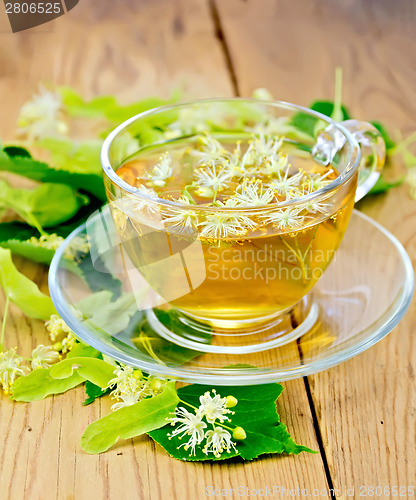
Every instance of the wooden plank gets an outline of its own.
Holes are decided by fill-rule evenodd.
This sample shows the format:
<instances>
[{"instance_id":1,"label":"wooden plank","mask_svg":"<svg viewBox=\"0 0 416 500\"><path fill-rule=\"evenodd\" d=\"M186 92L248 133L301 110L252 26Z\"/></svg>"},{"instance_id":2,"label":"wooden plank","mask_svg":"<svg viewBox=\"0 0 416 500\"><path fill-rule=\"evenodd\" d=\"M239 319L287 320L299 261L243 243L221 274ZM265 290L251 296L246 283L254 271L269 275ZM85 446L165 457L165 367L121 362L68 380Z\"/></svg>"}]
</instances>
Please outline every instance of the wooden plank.
<instances>
[{"instance_id":1,"label":"wooden plank","mask_svg":"<svg viewBox=\"0 0 416 500\"><path fill-rule=\"evenodd\" d=\"M346 2L338 0L332 2L300 0L296 2L266 0L262 2L230 0L226 2L217 2L224 33L241 93L248 96L256 86L269 88L276 98L306 105L316 98L332 98L335 66L342 66L344 78L344 101L358 119L376 119L384 122L390 131L412 132L415 127L415 41L416 11L414 2L400 1L392 3L387 0L376 2L357 0ZM311 393L316 410L334 488L341 490L355 486L358 497L360 486L405 486L415 484L416 477L415 434L416 395L413 388L416 363L416 353L413 334L416 311L416 304L414 299L410 311L392 334L369 351L338 367L309 378ZM414 262L416 247L415 231L416 203L409 198L408 188L404 186L385 195L371 197L361 202L359 207L394 233L404 245ZM388 169L388 175L399 176L402 171L399 158Z\"/></svg>"},{"instance_id":2,"label":"wooden plank","mask_svg":"<svg viewBox=\"0 0 416 500\"><path fill-rule=\"evenodd\" d=\"M82 2L72 11L48 26L11 36L5 17L0 19L0 44L8 49L0 55L5 64L0 64L0 94L7 97L2 105L1 136L11 138L19 108L37 86L39 80L49 80L55 83L72 85L88 97L103 93L116 93L123 102L154 94L167 96L179 85L183 85L187 95L200 97L210 95L232 95L232 87L221 46L216 38L208 3L202 0L191 2L184 0L167 1L147 0L139 3ZM102 456L90 456L82 452L79 445L80 436L87 425L109 411L110 399L103 399L87 407L82 407L83 389L79 388L66 394L30 404L13 403L1 395L0 428L4 443L0 448L0 481L2 498L50 499L55 498L115 498L188 499L205 498L205 487L228 488L241 486L259 488L276 484L294 487L327 488L321 456L304 454L298 457L270 457L251 463L193 464L176 461L145 436L121 444ZM286 384L287 389L278 404L282 418L297 441L318 450L304 385L301 380ZM17 345L19 352L26 355L38 343L49 343L42 322L26 320L12 305L7 325L7 345ZM47 290L46 270L16 258L20 269ZM5 306L1 296L0 311Z\"/></svg>"}]
</instances>

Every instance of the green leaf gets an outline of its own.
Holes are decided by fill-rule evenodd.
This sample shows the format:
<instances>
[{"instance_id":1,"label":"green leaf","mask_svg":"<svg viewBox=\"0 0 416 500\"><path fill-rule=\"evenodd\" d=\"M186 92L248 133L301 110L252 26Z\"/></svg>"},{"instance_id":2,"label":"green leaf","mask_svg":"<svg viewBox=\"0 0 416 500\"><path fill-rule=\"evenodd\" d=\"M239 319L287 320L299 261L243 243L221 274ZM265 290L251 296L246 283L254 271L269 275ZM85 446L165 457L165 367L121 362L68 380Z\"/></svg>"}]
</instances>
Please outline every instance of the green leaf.
<instances>
[{"instance_id":1,"label":"green leaf","mask_svg":"<svg viewBox=\"0 0 416 500\"><path fill-rule=\"evenodd\" d=\"M122 408L94 422L87 427L81 439L81 448L88 453L95 454L106 451L120 439L127 439L147 433L164 425L169 414L176 406L178 402L178 398L175 388L175 382L168 382L165 387L164 391L160 394L150 398L142 400L133 405Z\"/></svg>"},{"instance_id":2,"label":"green leaf","mask_svg":"<svg viewBox=\"0 0 416 500\"><path fill-rule=\"evenodd\" d=\"M182 365L203 353L182 347L164 339L155 332L149 324L145 317L135 329L131 340L138 349L165 363L170 362ZM160 322L169 329L175 331L180 331L184 336L189 332L194 336L195 332L180 321L177 312L173 310L166 311L154 308L154 312ZM207 344L211 343L212 337L211 333L201 333L199 340Z\"/></svg>"},{"instance_id":3,"label":"green leaf","mask_svg":"<svg viewBox=\"0 0 416 500\"><path fill-rule=\"evenodd\" d=\"M28 241L33 236L37 237L39 234L36 229L26 224L18 222L5 222L0 224L0 245L1 247L10 249L14 255L19 255L34 261L35 262L49 265L55 253L54 250L41 247L34 245Z\"/></svg>"},{"instance_id":4,"label":"green leaf","mask_svg":"<svg viewBox=\"0 0 416 500\"><path fill-rule=\"evenodd\" d=\"M103 180L101 174L73 172L55 169L43 162L32 159L29 152L21 147L9 146L0 150L0 171L8 171L31 179L36 181L52 183L65 184L76 190L81 190L85 192L90 193L100 200L105 201L106 197ZM14 150L19 152L19 156L9 154L10 150Z\"/></svg>"},{"instance_id":5,"label":"green leaf","mask_svg":"<svg viewBox=\"0 0 416 500\"><path fill-rule=\"evenodd\" d=\"M19 401L24 401L28 402L42 399L49 395L63 393L84 382L86 380L78 373L73 373L71 376L61 379L51 377L51 372L54 366L47 369L42 369L34 370L26 376L19 377L13 384L12 399ZM78 359L85 357L97 358L102 354L93 348L83 343L77 343L71 352L68 352L67 359L74 358Z\"/></svg>"},{"instance_id":6,"label":"green leaf","mask_svg":"<svg viewBox=\"0 0 416 500\"><path fill-rule=\"evenodd\" d=\"M102 176L102 170L100 160L100 155L102 144L102 140L95 140L75 141L68 138L46 138L37 142L36 145L50 152L50 163L57 169L61 169L70 172L75 172L83 174L87 173Z\"/></svg>"},{"instance_id":7,"label":"green leaf","mask_svg":"<svg viewBox=\"0 0 416 500\"><path fill-rule=\"evenodd\" d=\"M296 444L290 436L284 424L280 422L279 416L276 409L276 400L284 388L279 384L269 384L259 386L233 386L229 387L221 386L216 387L197 385L191 385L178 389L178 395L181 400L196 407L200 404L199 397L207 391L214 389L223 397L231 395L238 399L238 403L232 410L236 412L231 418L233 422L227 422L228 426L234 427L239 426L245 430L247 437L242 441L236 441L237 452L224 453L218 459L211 454L207 456L202 451L203 443L197 447L195 456L189 456L189 451L185 451L183 447L177 448L182 442L176 437L168 439L173 427L169 424L148 434L157 442L174 458L193 461L212 460L221 460L239 456L246 460L251 460L265 453L292 453L297 454L303 451L314 452L308 448Z\"/></svg>"},{"instance_id":8,"label":"green leaf","mask_svg":"<svg viewBox=\"0 0 416 500\"><path fill-rule=\"evenodd\" d=\"M112 391L108 388L104 390L100 387L87 380L85 384L86 395L87 397L82 404L85 406L90 404L94 402L96 399L108 394Z\"/></svg>"},{"instance_id":9,"label":"green leaf","mask_svg":"<svg viewBox=\"0 0 416 500\"><path fill-rule=\"evenodd\" d=\"M403 183L405 178L404 177L392 182L388 182L381 176L380 176L368 194L379 194L384 193L395 187L399 186Z\"/></svg>"},{"instance_id":10,"label":"green leaf","mask_svg":"<svg viewBox=\"0 0 416 500\"><path fill-rule=\"evenodd\" d=\"M32 190L13 188L4 180L0 180L0 189L2 192L2 199L0 199L0 206L14 210L19 215L29 224L35 227L42 232L42 227L49 227L66 221L76 214L81 206L87 203L89 199L76 193L73 189L66 185L62 184L45 183Z\"/></svg>"},{"instance_id":11,"label":"green leaf","mask_svg":"<svg viewBox=\"0 0 416 500\"><path fill-rule=\"evenodd\" d=\"M28 316L38 319L48 320L51 315L57 313L51 299L40 291L37 285L17 270L12 260L10 250L6 249L0 248L0 283L7 297L15 304Z\"/></svg>"},{"instance_id":12,"label":"green leaf","mask_svg":"<svg viewBox=\"0 0 416 500\"><path fill-rule=\"evenodd\" d=\"M100 359L85 357L72 357L61 361L52 367L50 373L51 377L57 379L62 379L70 377L75 372L79 374L83 379L88 380L94 384L99 386L103 389L107 387L108 383L114 376L114 366L107 363Z\"/></svg>"},{"instance_id":13,"label":"green leaf","mask_svg":"<svg viewBox=\"0 0 416 500\"><path fill-rule=\"evenodd\" d=\"M372 121L371 123L380 133L385 143L387 152L392 149L396 146L396 142L393 140L385 127L382 123L376 121Z\"/></svg>"},{"instance_id":14,"label":"green leaf","mask_svg":"<svg viewBox=\"0 0 416 500\"><path fill-rule=\"evenodd\" d=\"M70 377L63 379L56 379L50 376L50 369L45 369L41 368L30 372L28 375L20 377L15 381L12 387L12 399L16 401L30 402L40 400L51 394L59 394L67 391L84 382L84 380L79 374L75 373Z\"/></svg>"},{"instance_id":15,"label":"green leaf","mask_svg":"<svg viewBox=\"0 0 416 500\"><path fill-rule=\"evenodd\" d=\"M292 124L297 128L303 132L315 138L316 127L319 119L311 115L301 112L297 112L292 118ZM331 101L315 101L310 105L310 109L314 110L327 116L331 117L334 111L334 103ZM345 106L341 105L342 117L343 120L347 120L351 118L349 113Z\"/></svg>"},{"instance_id":16,"label":"green leaf","mask_svg":"<svg viewBox=\"0 0 416 500\"><path fill-rule=\"evenodd\" d=\"M125 329L128 325L130 319L137 310L137 303L134 294L130 293L123 293L120 297L113 301L113 293L107 290L102 290L78 302L77 307L83 314L94 328L98 328L107 332L108 334L113 335Z\"/></svg>"},{"instance_id":17,"label":"green leaf","mask_svg":"<svg viewBox=\"0 0 416 500\"><path fill-rule=\"evenodd\" d=\"M102 355L99 351L92 347L82 342L78 342L72 350L67 354L67 358L81 357L102 358Z\"/></svg>"},{"instance_id":18,"label":"green leaf","mask_svg":"<svg viewBox=\"0 0 416 500\"><path fill-rule=\"evenodd\" d=\"M100 96L93 99L87 103L72 87L58 87L58 92L61 94L62 100L68 114L74 117L97 118L102 117L107 109L116 106L117 102L114 96Z\"/></svg>"}]
</instances>

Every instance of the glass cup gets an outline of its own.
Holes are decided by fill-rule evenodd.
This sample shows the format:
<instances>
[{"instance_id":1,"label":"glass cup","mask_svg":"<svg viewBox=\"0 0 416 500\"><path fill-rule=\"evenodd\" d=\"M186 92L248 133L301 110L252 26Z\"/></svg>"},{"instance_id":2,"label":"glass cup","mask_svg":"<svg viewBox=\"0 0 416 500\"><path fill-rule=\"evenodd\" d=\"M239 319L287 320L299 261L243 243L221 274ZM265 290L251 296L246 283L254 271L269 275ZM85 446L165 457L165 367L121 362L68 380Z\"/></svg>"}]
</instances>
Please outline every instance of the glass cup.
<instances>
[{"instance_id":1,"label":"glass cup","mask_svg":"<svg viewBox=\"0 0 416 500\"><path fill-rule=\"evenodd\" d=\"M355 201L363 196L377 180L385 159L385 145L378 131L371 124L350 120L339 124L317 112L288 103L235 98L202 100L158 108L139 114L120 125L105 139L101 157L109 205L122 249L123 264L137 293L139 309L147 309L149 321L160 335L186 347L189 343L205 345L207 332L213 329L218 334L214 343L227 350L238 349L239 339L244 336L244 343L254 349L286 336L289 341L311 328L320 313L314 306L312 289L336 255L336 251L345 233ZM303 195L270 201L262 187L253 200L249 193L257 179L241 179L241 170L235 179L240 203L221 202L221 186L214 194L214 203L203 203L209 189L193 182L183 187L201 166L201 162L187 153L201 143L207 144L204 153L209 154L209 139L213 138L230 150L257 141L266 148L279 138L281 156L287 162L289 175L284 180L281 173L268 172L268 181L285 181L298 173L307 172L309 181L318 183ZM175 166L168 185L163 176L149 177L149 169L167 154L173 155ZM175 311L175 321L161 323L159 310ZM181 202L176 201L181 192Z\"/></svg>"}]
</instances>

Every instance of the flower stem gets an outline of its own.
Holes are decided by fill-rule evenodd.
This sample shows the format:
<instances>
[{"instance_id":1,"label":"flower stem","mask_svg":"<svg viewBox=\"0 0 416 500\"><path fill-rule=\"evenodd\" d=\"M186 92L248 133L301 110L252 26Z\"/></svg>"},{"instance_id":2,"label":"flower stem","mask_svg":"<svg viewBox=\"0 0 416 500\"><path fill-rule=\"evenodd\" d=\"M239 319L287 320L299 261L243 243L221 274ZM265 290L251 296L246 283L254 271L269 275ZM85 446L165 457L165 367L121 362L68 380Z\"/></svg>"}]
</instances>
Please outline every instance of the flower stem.
<instances>
[{"instance_id":1,"label":"flower stem","mask_svg":"<svg viewBox=\"0 0 416 500\"><path fill-rule=\"evenodd\" d=\"M187 405L195 410L198 410L198 408L191 404L179 398L179 401L184 404Z\"/></svg>"},{"instance_id":2,"label":"flower stem","mask_svg":"<svg viewBox=\"0 0 416 500\"><path fill-rule=\"evenodd\" d=\"M10 299L8 295L6 297L6 301L4 311L0 336L0 351L4 350L3 349L3 345L5 332L5 328L8 314L8 309L10 301Z\"/></svg>"}]
</instances>

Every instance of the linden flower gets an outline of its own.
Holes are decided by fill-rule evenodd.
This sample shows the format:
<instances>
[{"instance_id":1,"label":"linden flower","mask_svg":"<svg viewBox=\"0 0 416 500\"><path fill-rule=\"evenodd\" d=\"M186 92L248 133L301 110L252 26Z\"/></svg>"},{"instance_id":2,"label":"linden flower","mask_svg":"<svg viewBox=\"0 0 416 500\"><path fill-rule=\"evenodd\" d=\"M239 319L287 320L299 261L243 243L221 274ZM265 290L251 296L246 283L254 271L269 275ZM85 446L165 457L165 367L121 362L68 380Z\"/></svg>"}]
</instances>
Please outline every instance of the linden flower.
<instances>
[{"instance_id":1,"label":"linden flower","mask_svg":"<svg viewBox=\"0 0 416 500\"><path fill-rule=\"evenodd\" d=\"M205 435L207 441L203 449L203 451L207 456L209 452L212 452L216 458L219 458L225 450L229 454L232 450L237 452L236 446L231 440L231 434L225 429L221 427L215 427L214 430L208 430Z\"/></svg>"},{"instance_id":2,"label":"linden flower","mask_svg":"<svg viewBox=\"0 0 416 500\"><path fill-rule=\"evenodd\" d=\"M77 339L75 335L71 330L66 337L62 340L62 353L66 353L72 350L75 346L77 342Z\"/></svg>"},{"instance_id":3,"label":"linden flower","mask_svg":"<svg viewBox=\"0 0 416 500\"><path fill-rule=\"evenodd\" d=\"M145 381L140 370L135 370L131 367L127 366L122 366L121 368L114 371L116 377L110 380L107 386L112 389L115 388L111 394L114 398L121 398L125 396L134 394L138 393L140 397L140 393L138 391L144 388Z\"/></svg>"},{"instance_id":4,"label":"linden flower","mask_svg":"<svg viewBox=\"0 0 416 500\"><path fill-rule=\"evenodd\" d=\"M171 177L173 172L172 165L172 159L168 153L161 156L159 163L156 164L150 173L148 173L144 176L155 186L161 187L165 186L167 179Z\"/></svg>"},{"instance_id":5,"label":"linden flower","mask_svg":"<svg viewBox=\"0 0 416 500\"><path fill-rule=\"evenodd\" d=\"M270 183L270 187L275 190L278 195L288 197L292 191L296 191L302 181L303 175L301 172L289 177L288 174L290 169L287 169L284 175L280 172L277 173L277 179L275 179Z\"/></svg>"},{"instance_id":6,"label":"linden flower","mask_svg":"<svg viewBox=\"0 0 416 500\"><path fill-rule=\"evenodd\" d=\"M180 445L178 448L184 446L185 450L191 449L190 456L195 455L195 447L202 442L205 436L205 432L204 430L207 426L200 415L191 413L183 407L176 408L175 416L168 419L172 426L178 423L182 424L167 436L171 439L177 435L181 440L184 436L190 436L187 442Z\"/></svg>"},{"instance_id":7,"label":"linden flower","mask_svg":"<svg viewBox=\"0 0 416 500\"><path fill-rule=\"evenodd\" d=\"M170 213L174 215L168 215L163 221L171 225L186 228L193 228L197 226L198 222L198 217L194 210L186 210L176 209L172 208ZM192 205L189 199L186 196L182 195L175 201L184 205L190 206Z\"/></svg>"},{"instance_id":8,"label":"linden flower","mask_svg":"<svg viewBox=\"0 0 416 500\"><path fill-rule=\"evenodd\" d=\"M196 183L199 188L208 188L216 192L226 187L228 183L232 179L233 175L232 171L225 167L222 168L218 171L216 171L215 167L208 167L206 168L197 170L195 173Z\"/></svg>"},{"instance_id":9,"label":"linden flower","mask_svg":"<svg viewBox=\"0 0 416 500\"><path fill-rule=\"evenodd\" d=\"M247 179L246 178L238 188L234 198L237 202L238 205L251 206L261 206L266 205L272 201L275 196L274 188L265 189L262 184L259 180L253 182Z\"/></svg>"},{"instance_id":10,"label":"linden flower","mask_svg":"<svg viewBox=\"0 0 416 500\"><path fill-rule=\"evenodd\" d=\"M33 140L51 137L61 136L67 132L67 124L59 118L62 113L62 100L59 93L50 91L41 86L39 93L21 107L18 123L19 132L28 136L29 140Z\"/></svg>"},{"instance_id":11,"label":"linden flower","mask_svg":"<svg viewBox=\"0 0 416 500\"><path fill-rule=\"evenodd\" d=\"M196 133L204 132L210 128L207 122L207 111L204 109L189 107L187 107L180 110L176 121L168 125L168 129L165 133L165 137L170 138L175 138L184 135L193 135Z\"/></svg>"},{"instance_id":12,"label":"linden flower","mask_svg":"<svg viewBox=\"0 0 416 500\"><path fill-rule=\"evenodd\" d=\"M53 314L48 321L45 322L45 326L49 332L50 339L54 342L61 336L65 336L72 332L72 331L62 318L55 314Z\"/></svg>"},{"instance_id":13,"label":"linden flower","mask_svg":"<svg viewBox=\"0 0 416 500\"><path fill-rule=\"evenodd\" d=\"M5 393L8 394L17 376L24 376L29 370L29 368L24 366L20 366L23 359L16 354L16 348L12 348L5 352L0 352L0 383L2 386Z\"/></svg>"},{"instance_id":14,"label":"linden flower","mask_svg":"<svg viewBox=\"0 0 416 500\"><path fill-rule=\"evenodd\" d=\"M333 180L326 178L333 173L333 169L329 169L325 174L313 173L315 174L307 174L307 179L305 189L305 193L303 194L308 194L312 192L316 191L331 183Z\"/></svg>"},{"instance_id":15,"label":"linden flower","mask_svg":"<svg viewBox=\"0 0 416 500\"><path fill-rule=\"evenodd\" d=\"M300 214L303 212L303 208L282 208L275 211L267 216L264 222L274 224L279 230L294 229L298 229L302 228L305 216Z\"/></svg>"},{"instance_id":16,"label":"linden flower","mask_svg":"<svg viewBox=\"0 0 416 500\"><path fill-rule=\"evenodd\" d=\"M141 212L144 208L149 214L156 214L159 210L157 204L150 201L145 200L141 200L137 197L135 197L130 200L133 204L133 210ZM144 185L140 185L136 190L137 193L145 195L145 197L149 198L158 199L158 194L152 188L148 188Z\"/></svg>"},{"instance_id":17,"label":"linden flower","mask_svg":"<svg viewBox=\"0 0 416 500\"><path fill-rule=\"evenodd\" d=\"M266 138L265 134L259 134L250 144L250 145L243 157L242 164L244 166L248 164L252 165L261 166L265 161L274 162L279 156L278 152L283 142L283 138L272 137Z\"/></svg>"},{"instance_id":18,"label":"linden flower","mask_svg":"<svg viewBox=\"0 0 416 500\"><path fill-rule=\"evenodd\" d=\"M288 158L283 155L279 155L276 157L271 157L266 160L265 165L262 169L262 172L266 175L271 175L278 174L288 167Z\"/></svg>"},{"instance_id":19,"label":"linden flower","mask_svg":"<svg viewBox=\"0 0 416 500\"><path fill-rule=\"evenodd\" d=\"M205 221L199 223L198 227L202 227L200 234L203 237L217 239L242 236L246 234L248 229L254 229L255 226L249 218L244 216L235 216L230 214L218 212L207 216Z\"/></svg>"},{"instance_id":20,"label":"linden flower","mask_svg":"<svg viewBox=\"0 0 416 500\"><path fill-rule=\"evenodd\" d=\"M204 415L209 423L213 423L218 419L221 423L227 421L231 420L225 414L234 413L227 406L228 401L226 397L222 398L219 394L218 395L214 389L212 391L214 395L213 398L208 390L205 394L200 397L200 405L198 410L198 414L202 417Z\"/></svg>"},{"instance_id":21,"label":"linden flower","mask_svg":"<svg viewBox=\"0 0 416 500\"><path fill-rule=\"evenodd\" d=\"M130 406L138 402L141 398L141 394L139 393L130 393L128 394L122 394L117 398L122 400L121 401L116 403L111 406L111 410L114 411L127 406Z\"/></svg>"},{"instance_id":22,"label":"linden flower","mask_svg":"<svg viewBox=\"0 0 416 500\"><path fill-rule=\"evenodd\" d=\"M50 346L38 345L32 352L32 356L31 365L33 370L41 368L49 368L51 364L57 361L60 357L58 353Z\"/></svg>"},{"instance_id":23,"label":"linden flower","mask_svg":"<svg viewBox=\"0 0 416 500\"><path fill-rule=\"evenodd\" d=\"M203 144L200 150L195 149L191 151L192 156L197 157L197 165L203 165L214 166L219 163L222 163L228 158L229 154L224 148L217 140L212 137L208 135L200 136L200 142Z\"/></svg>"}]
</instances>

